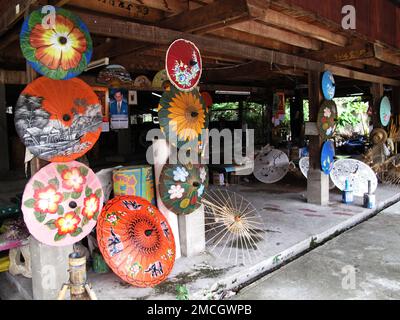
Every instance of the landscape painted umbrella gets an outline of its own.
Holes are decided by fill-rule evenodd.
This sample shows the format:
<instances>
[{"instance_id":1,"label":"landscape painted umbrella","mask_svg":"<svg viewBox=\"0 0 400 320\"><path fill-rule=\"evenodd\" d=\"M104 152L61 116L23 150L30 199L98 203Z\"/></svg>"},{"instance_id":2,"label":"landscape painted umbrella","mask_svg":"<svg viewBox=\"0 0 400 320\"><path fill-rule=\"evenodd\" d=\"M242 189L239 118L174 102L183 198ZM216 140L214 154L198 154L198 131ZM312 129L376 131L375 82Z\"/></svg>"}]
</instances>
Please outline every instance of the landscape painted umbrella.
<instances>
[{"instance_id":1,"label":"landscape painted umbrella","mask_svg":"<svg viewBox=\"0 0 400 320\"><path fill-rule=\"evenodd\" d=\"M78 76L85 70L91 59L93 49L92 40L87 27L80 18L69 11L61 8L55 8L55 18L53 21L47 11L43 14L41 9L33 11L24 22L20 35L20 46L24 56L35 70L42 75L52 79L61 80L67 80Z\"/></svg>"},{"instance_id":2,"label":"landscape painted umbrella","mask_svg":"<svg viewBox=\"0 0 400 320\"><path fill-rule=\"evenodd\" d=\"M117 276L125 281L135 286L142 287L152 287L160 283L165 280L172 270L175 259L175 245L173 233L166 219L154 205L142 198L134 196L121 196L115 198L107 203L102 212L99 218L97 229L97 238L100 250L106 262Z\"/></svg>"},{"instance_id":3,"label":"landscape painted umbrella","mask_svg":"<svg viewBox=\"0 0 400 320\"><path fill-rule=\"evenodd\" d=\"M23 196L22 203L22 209L25 222L30 232L37 240L48 245L55 246L63 246L70 245L79 241L89 234L95 226L98 216L101 211L103 204L103 193L101 184L96 175L88 167L81 163L75 161L67 163L52 163L44 167L32 177L26 186Z\"/></svg>"},{"instance_id":4,"label":"landscape painted umbrella","mask_svg":"<svg viewBox=\"0 0 400 320\"><path fill-rule=\"evenodd\" d=\"M201 203L200 202L208 185L208 171L206 166L198 164L194 165L190 164L185 165L181 164L171 165L173 164L165 164L162 170L159 181L159 188L162 201L166 208L178 215L183 215L190 214L200 207Z\"/></svg>"},{"instance_id":5,"label":"landscape painted umbrella","mask_svg":"<svg viewBox=\"0 0 400 320\"><path fill-rule=\"evenodd\" d=\"M166 53L166 70L168 78L175 87L182 91L191 91L198 85L202 72L202 61L200 53L195 44L187 40L182 39L178 39L171 44Z\"/></svg>"},{"instance_id":6,"label":"landscape painted umbrella","mask_svg":"<svg viewBox=\"0 0 400 320\"><path fill-rule=\"evenodd\" d=\"M54 80L44 77L37 79L27 86L21 94L17 103L15 113L15 124L17 132L25 145L33 155L45 160L53 162L66 162L74 160L82 156L94 146L101 134L102 116L101 107L97 96L89 85L77 78L66 80Z\"/></svg>"},{"instance_id":7,"label":"landscape painted umbrella","mask_svg":"<svg viewBox=\"0 0 400 320\"><path fill-rule=\"evenodd\" d=\"M183 92L178 90L174 87L171 87L170 91L165 91L160 100L158 110L160 125L161 129L169 143L179 148L188 143L193 143L193 145L198 146L202 145L202 130L208 126L207 114L204 101L197 89L190 92Z\"/></svg>"}]
</instances>

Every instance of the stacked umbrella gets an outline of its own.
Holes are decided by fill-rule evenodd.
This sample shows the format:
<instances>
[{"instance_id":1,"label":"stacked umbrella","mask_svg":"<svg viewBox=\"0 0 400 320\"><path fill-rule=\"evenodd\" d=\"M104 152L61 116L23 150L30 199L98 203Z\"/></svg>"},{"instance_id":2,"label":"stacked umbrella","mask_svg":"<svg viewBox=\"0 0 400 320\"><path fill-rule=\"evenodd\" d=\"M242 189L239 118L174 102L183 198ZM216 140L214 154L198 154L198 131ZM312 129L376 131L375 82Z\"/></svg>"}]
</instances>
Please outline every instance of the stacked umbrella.
<instances>
[{"instance_id":1,"label":"stacked umbrella","mask_svg":"<svg viewBox=\"0 0 400 320\"><path fill-rule=\"evenodd\" d=\"M166 75L172 85L170 89L164 93L160 100L158 111L161 130L164 134L170 147L174 147L180 150L192 151L199 156L186 161L166 164L161 171L159 182L159 188L161 200L167 209L178 215L190 214L199 208L201 199L208 184L208 172L206 166L199 164L204 147L204 130L208 127L207 107L203 97L197 88L202 72L202 60L199 50L192 42L182 39L178 39L171 44L166 54ZM165 83L164 72L157 75Z\"/></svg>"},{"instance_id":2,"label":"stacked umbrella","mask_svg":"<svg viewBox=\"0 0 400 320\"><path fill-rule=\"evenodd\" d=\"M101 109L97 96L87 84L76 77L85 70L92 56L92 41L87 28L80 18L68 11L56 7L54 19L46 20L47 16L39 10L33 11L24 23L20 35L20 46L25 57L34 70L44 76L35 80L24 89L17 102L15 114L15 123L18 134L29 151L35 156L52 163L44 167L33 176L25 188L22 206L25 221L31 234L40 241L51 246L63 246L76 243L91 232L95 225L103 204L103 192L99 181L94 173L85 165L74 160L84 155L94 146L100 135L102 118Z\"/></svg>"},{"instance_id":3,"label":"stacked umbrella","mask_svg":"<svg viewBox=\"0 0 400 320\"><path fill-rule=\"evenodd\" d=\"M47 16L41 10L33 11L23 24L20 39L22 52L34 70L43 75L28 85L21 94L16 106L15 121L17 132L29 151L35 156L50 162L33 176L25 188L22 207L25 221L31 234L41 242L51 246L64 246L76 243L89 234L99 221L97 232L99 246L107 262L116 274L129 283L139 286L152 286L164 280L171 271L175 257L175 248L174 239L168 223L159 211L144 199L136 197L119 197L110 201L103 210L103 191L100 182L92 170L82 163L73 161L83 156L95 145L101 133L102 115L101 108L98 98L89 85L76 77L85 70L92 56L92 41L87 28L80 18L61 8L55 8L55 17L46 22Z\"/></svg>"}]
</instances>

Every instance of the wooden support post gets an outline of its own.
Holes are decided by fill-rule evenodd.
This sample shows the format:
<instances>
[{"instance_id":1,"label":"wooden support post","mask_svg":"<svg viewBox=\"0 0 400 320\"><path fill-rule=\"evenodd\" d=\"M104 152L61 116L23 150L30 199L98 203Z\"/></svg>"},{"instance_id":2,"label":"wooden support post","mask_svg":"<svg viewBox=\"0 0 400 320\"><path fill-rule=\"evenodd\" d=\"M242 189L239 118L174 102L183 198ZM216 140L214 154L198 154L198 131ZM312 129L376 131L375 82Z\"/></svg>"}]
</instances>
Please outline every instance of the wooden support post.
<instances>
[{"instance_id":1,"label":"wooden support post","mask_svg":"<svg viewBox=\"0 0 400 320\"><path fill-rule=\"evenodd\" d=\"M384 91L383 84L377 83L372 83L370 91L371 91L372 99L370 102L372 113L372 118L373 128L381 128L380 115L379 117L380 105L381 99L384 93Z\"/></svg>"},{"instance_id":2,"label":"wooden support post","mask_svg":"<svg viewBox=\"0 0 400 320\"><path fill-rule=\"evenodd\" d=\"M290 104L290 121L292 141L293 144L301 147L303 144L302 128L304 121L303 101L302 94L302 90L295 90L295 96L291 99Z\"/></svg>"},{"instance_id":3,"label":"wooden support post","mask_svg":"<svg viewBox=\"0 0 400 320\"><path fill-rule=\"evenodd\" d=\"M309 152L310 162L307 184L307 202L320 205L327 205L329 202L329 176L323 173L320 168L320 154L323 141L319 135L310 136ZM321 80L321 72L310 71L308 76L309 98L310 121L316 123L320 106L323 99L322 95L320 82Z\"/></svg>"}]
</instances>

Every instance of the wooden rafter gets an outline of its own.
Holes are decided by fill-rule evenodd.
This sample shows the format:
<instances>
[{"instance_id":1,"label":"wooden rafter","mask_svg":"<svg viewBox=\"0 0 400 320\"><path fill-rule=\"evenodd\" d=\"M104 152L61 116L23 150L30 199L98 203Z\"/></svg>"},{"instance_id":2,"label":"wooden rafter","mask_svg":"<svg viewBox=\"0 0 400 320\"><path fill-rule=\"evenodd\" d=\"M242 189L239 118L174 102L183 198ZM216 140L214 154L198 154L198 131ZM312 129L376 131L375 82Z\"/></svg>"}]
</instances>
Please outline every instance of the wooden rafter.
<instances>
[{"instance_id":1,"label":"wooden rafter","mask_svg":"<svg viewBox=\"0 0 400 320\"><path fill-rule=\"evenodd\" d=\"M314 25L310 23L304 22L293 17L279 12L271 9L267 9L262 11L259 15L258 19L264 22L273 26L278 27L298 33L302 35L310 37L335 45L343 47L349 42L346 37L340 34L332 32L324 28Z\"/></svg>"},{"instance_id":2,"label":"wooden rafter","mask_svg":"<svg viewBox=\"0 0 400 320\"><path fill-rule=\"evenodd\" d=\"M320 71L326 69L323 63L308 59L288 54L243 44L228 40L210 38L206 36L190 34L182 32L151 26L104 17L100 19L95 15L87 14L81 14L81 18L85 21L92 33L108 37L118 37L162 45L168 45L177 38L185 38L194 42L203 50L207 50L212 52L235 56L241 58L272 63L285 66L306 70L315 70ZM333 65L339 76L365 81L383 83L398 86L400 86L400 81L371 75L342 68Z\"/></svg>"},{"instance_id":3,"label":"wooden rafter","mask_svg":"<svg viewBox=\"0 0 400 320\"><path fill-rule=\"evenodd\" d=\"M253 21L243 22L235 24L230 28L251 34L254 34L258 36L280 41L284 43L289 44L306 49L315 50L322 50L322 45L320 41L313 39L281 29L272 27L259 22Z\"/></svg>"}]
</instances>

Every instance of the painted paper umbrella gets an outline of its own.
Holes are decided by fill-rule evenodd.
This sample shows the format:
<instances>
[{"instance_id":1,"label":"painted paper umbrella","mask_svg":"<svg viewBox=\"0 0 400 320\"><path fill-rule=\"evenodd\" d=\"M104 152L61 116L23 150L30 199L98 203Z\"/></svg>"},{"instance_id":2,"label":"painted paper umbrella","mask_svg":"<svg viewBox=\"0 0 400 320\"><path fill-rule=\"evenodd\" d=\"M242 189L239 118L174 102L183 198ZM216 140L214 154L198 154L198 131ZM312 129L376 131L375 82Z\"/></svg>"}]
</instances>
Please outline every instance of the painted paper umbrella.
<instances>
[{"instance_id":1,"label":"painted paper umbrella","mask_svg":"<svg viewBox=\"0 0 400 320\"><path fill-rule=\"evenodd\" d=\"M255 160L254 167L254 176L260 181L267 184L272 184L277 182L281 180L285 177L288 172L289 168L289 159L287 155L283 152L279 150L275 149L266 148L258 154Z\"/></svg>"},{"instance_id":2,"label":"painted paper umbrella","mask_svg":"<svg viewBox=\"0 0 400 320\"><path fill-rule=\"evenodd\" d=\"M154 77L152 82L152 86L153 88L166 89L168 85L169 88L170 81L169 80L165 69L162 70L160 70Z\"/></svg>"},{"instance_id":3,"label":"painted paper umbrella","mask_svg":"<svg viewBox=\"0 0 400 320\"><path fill-rule=\"evenodd\" d=\"M97 238L100 250L106 262L117 276L125 281L135 286L142 287L152 287L160 283L165 280L172 270L175 259L175 245L173 233L166 219L154 205L142 198L134 196L121 196L113 199L106 204L99 218L97 229Z\"/></svg>"},{"instance_id":4,"label":"painted paper umbrella","mask_svg":"<svg viewBox=\"0 0 400 320\"><path fill-rule=\"evenodd\" d=\"M90 233L95 226L103 205L103 193L101 184L94 172L83 164L75 161L67 163L52 163L43 168L33 176L26 186L23 196L22 207L25 222L30 232L37 240L48 245L55 246L63 246L70 245L79 241Z\"/></svg>"},{"instance_id":5,"label":"painted paper umbrella","mask_svg":"<svg viewBox=\"0 0 400 320\"><path fill-rule=\"evenodd\" d=\"M55 19L50 18L52 15L47 12L43 13L41 9L33 11L24 22L20 35L20 46L24 56L35 70L42 75L52 79L61 80L65 80L76 77L84 71L91 60L93 48L92 40L87 27L78 16L62 8L55 8Z\"/></svg>"},{"instance_id":6,"label":"painted paper umbrella","mask_svg":"<svg viewBox=\"0 0 400 320\"><path fill-rule=\"evenodd\" d=\"M119 65L109 65L99 72L97 79L98 83L107 85L112 88L123 88L132 85L133 80L132 79L129 72L123 66Z\"/></svg>"},{"instance_id":7,"label":"painted paper umbrella","mask_svg":"<svg viewBox=\"0 0 400 320\"><path fill-rule=\"evenodd\" d=\"M380 119L381 123L383 126L387 126L389 124L391 117L391 104L389 98L386 96L384 96L381 101L380 106Z\"/></svg>"},{"instance_id":8,"label":"painted paper umbrella","mask_svg":"<svg viewBox=\"0 0 400 320\"><path fill-rule=\"evenodd\" d=\"M187 40L182 39L178 39L171 44L166 53L166 69L168 78L175 87L183 91L191 91L198 85L202 72L202 59L199 51L195 44Z\"/></svg>"},{"instance_id":9,"label":"painted paper umbrella","mask_svg":"<svg viewBox=\"0 0 400 320\"><path fill-rule=\"evenodd\" d=\"M325 140L332 138L335 132L336 127L337 109L336 105L334 101L329 101L325 100L321 106L318 114L317 125L320 136Z\"/></svg>"},{"instance_id":10,"label":"painted paper umbrella","mask_svg":"<svg viewBox=\"0 0 400 320\"><path fill-rule=\"evenodd\" d=\"M174 165L170 164L166 164L163 168L160 176L159 187L161 198L166 208L178 215L184 215L189 214L199 208L201 204L200 202L208 185L208 171L206 166L198 164L194 165L190 164L185 165L181 164Z\"/></svg>"},{"instance_id":11,"label":"painted paper umbrella","mask_svg":"<svg viewBox=\"0 0 400 320\"><path fill-rule=\"evenodd\" d=\"M17 132L25 145L33 155L45 160L53 162L66 162L74 160L82 156L94 146L101 133L102 117L101 107L97 96L88 84L77 78L63 81L40 77L27 86L21 94L17 103L15 113L15 124Z\"/></svg>"},{"instance_id":12,"label":"painted paper umbrella","mask_svg":"<svg viewBox=\"0 0 400 320\"><path fill-rule=\"evenodd\" d=\"M333 74L329 71L325 71L322 76L322 84L321 82L322 87L322 91L325 98L328 101L333 99L335 95L336 87L334 78Z\"/></svg>"},{"instance_id":13,"label":"painted paper umbrella","mask_svg":"<svg viewBox=\"0 0 400 320\"><path fill-rule=\"evenodd\" d=\"M338 189L342 191L345 189L345 183L347 179L350 181L350 186L352 189L355 196L363 197L364 194L368 192L368 180L372 181L372 192L376 191L378 183L377 177L373 170L366 164L358 160L352 159L342 159L335 162L333 169L330 174L331 179Z\"/></svg>"},{"instance_id":14,"label":"painted paper umbrella","mask_svg":"<svg viewBox=\"0 0 400 320\"><path fill-rule=\"evenodd\" d=\"M326 141L323 145L321 153L321 168L323 172L327 175L329 175L333 168L334 162L335 153L335 149L333 141Z\"/></svg>"},{"instance_id":15,"label":"painted paper umbrella","mask_svg":"<svg viewBox=\"0 0 400 320\"><path fill-rule=\"evenodd\" d=\"M197 145L201 144L202 132L208 125L207 114L204 101L197 89L190 92L183 92L178 90L174 87L171 87L171 90L164 92L159 104L158 110L160 125L161 129L169 143L179 148L188 143L193 143Z\"/></svg>"}]
</instances>

